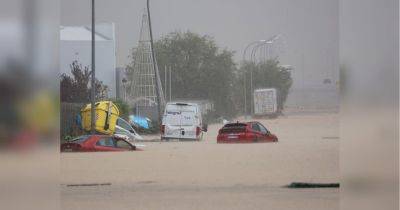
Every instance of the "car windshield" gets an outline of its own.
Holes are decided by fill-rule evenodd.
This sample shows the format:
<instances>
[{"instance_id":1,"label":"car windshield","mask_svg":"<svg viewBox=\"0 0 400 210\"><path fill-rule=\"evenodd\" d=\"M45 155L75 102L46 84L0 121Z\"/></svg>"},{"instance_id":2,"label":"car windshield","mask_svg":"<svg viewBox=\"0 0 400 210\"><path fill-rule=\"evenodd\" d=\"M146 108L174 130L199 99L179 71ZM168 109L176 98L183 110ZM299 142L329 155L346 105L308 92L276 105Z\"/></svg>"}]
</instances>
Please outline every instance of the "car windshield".
<instances>
[{"instance_id":1,"label":"car windshield","mask_svg":"<svg viewBox=\"0 0 400 210\"><path fill-rule=\"evenodd\" d=\"M265 134L269 133L268 132L268 131L262 124L258 124L259 126L260 131Z\"/></svg>"},{"instance_id":2,"label":"car windshield","mask_svg":"<svg viewBox=\"0 0 400 210\"><path fill-rule=\"evenodd\" d=\"M71 140L71 142L77 143L81 143L87 140L90 136L88 135L83 135L85 136L80 136L76 138Z\"/></svg>"},{"instance_id":3,"label":"car windshield","mask_svg":"<svg viewBox=\"0 0 400 210\"><path fill-rule=\"evenodd\" d=\"M128 131L129 131L133 130L132 126L127 122L121 118L118 118L117 121L117 125Z\"/></svg>"}]
</instances>

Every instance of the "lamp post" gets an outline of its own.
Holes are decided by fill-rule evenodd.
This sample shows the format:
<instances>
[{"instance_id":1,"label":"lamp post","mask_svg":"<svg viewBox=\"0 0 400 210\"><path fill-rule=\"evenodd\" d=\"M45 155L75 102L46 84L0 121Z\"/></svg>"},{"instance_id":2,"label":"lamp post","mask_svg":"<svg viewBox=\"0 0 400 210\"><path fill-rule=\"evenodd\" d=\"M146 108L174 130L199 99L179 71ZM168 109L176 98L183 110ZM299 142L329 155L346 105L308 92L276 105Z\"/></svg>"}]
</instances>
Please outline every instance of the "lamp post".
<instances>
[{"instance_id":1,"label":"lamp post","mask_svg":"<svg viewBox=\"0 0 400 210\"><path fill-rule=\"evenodd\" d=\"M123 91L123 101L125 101L126 103L127 99L127 92L126 87L127 79L125 78L122 79Z\"/></svg>"},{"instance_id":2,"label":"lamp post","mask_svg":"<svg viewBox=\"0 0 400 210\"><path fill-rule=\"evenodd\" d=\"M256 65L255 54L260 46L270 43L272 41L263 40L259 40L261 41L256 42L257 45L253 46L250 57L250 61L254 63L254 65ZM253 69L251 69L250 74L250 89L251 93L250 98L250 114L252 115L254 111L253 112L254 107L253 102L254 104L253 94L254 90L253 81Z\"/></svg>"},{"instance_id":3,"label":"lamp post","mask_svg":"<svg viewBox=\"0 0 400 210\"><path fill-rule=\"evenodd\" d=\"M251 46L255 44L258 44L254 46L253 47L251 53L250 58L251 62L253 62L256 66L256 54L259 48L260 47L266 45L267 47L267 53L269 57L269 46L272 46L276 40L280 39L281 37L281 35L279 34L277 35L276 35L267 40L260 40L256 42L254 42L250 44L247 46L243 55L243 60L245 57L245 55L247 48ZM251 69L250 76L250 80L251 98L251 116L253 113L254 106L253 103L254 103L253 96L253 69Z\"/></svg>"},{"instance_id":4,"label":"lamp post","mask_svg":"<svg viewBox=\"0 0 400 210\"><path fill-rule=\"evenodd\" d=\"M165 65L164 68L164 96L167 101L168 96L167 98L168 95L167 92L167 65Z\"/></svg>"},{"instance_id":5,"label":"lamp post","mask_svg":"<svg viewBox=\"0 0 400 210\"><path fill-rule=\"evenodd\" d=\"M95 114L95 0L92 0L91 3L92 15L91 28L92 26L91 33L91 65L92 69L91 76L91 134L95 134L95 119L96 121Z\"/></svg>"},{"instance_id":6,"label":"lamp post","mask_svg":"<svg viewBox=\"0 0 400 210\"><path fill-rule=\"evenodd\" d=\"M256 61L256 56L257 52L261 46L262 46L266 45L267 49L267 55L265 56L268 56L269 52L268 48L273 44L273 41L269 40L270 41L266 41L258 44L259 45L254 46L251 52L250 59L252 62L256 63L257 59Z\"/></svg>"},{"instance_id":7,"label":"lamp post","mask_svg":"<svg viewBox=\"0 0 400 210\"><path fill-rule=\"evenodd\" d=\"M169 102L171 102L172 96L172 75L171 70L172 72L172 68L173 67L169 66Z\"/></svg>"},{"instance_id":8,"label":"lamp post","mask_svg":"<svg viewBox=\"0 0 400 210\"><path fill-rule=\"evenodd\" d=\"M245 119L247 116L247 93L246 86L247 88L246 81L246 71L244 71L244 111ZM242 65L244 66L246 59L246 53L249 47L258 43L261 43L267 41L265 40L257 40L259 41L255 41L248 44L245 49L243 53L243 58L242 56L243 63ZM251 73L251 81L252 79L252 71ZM252 82L251 83L252 85Z\"/></svg>"}]
</instances>

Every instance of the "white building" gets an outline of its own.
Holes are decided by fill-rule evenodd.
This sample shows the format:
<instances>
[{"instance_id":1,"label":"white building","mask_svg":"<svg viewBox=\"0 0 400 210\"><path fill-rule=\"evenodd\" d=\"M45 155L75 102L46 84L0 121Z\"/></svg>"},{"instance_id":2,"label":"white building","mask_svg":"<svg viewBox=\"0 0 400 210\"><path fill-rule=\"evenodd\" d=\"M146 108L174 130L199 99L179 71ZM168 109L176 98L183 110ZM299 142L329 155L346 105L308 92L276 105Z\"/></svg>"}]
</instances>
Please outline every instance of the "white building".
<instances>
[{"instance_id":1,"label":"white building","mask_svg":"<svg viewBox=\"0 0 400 210\"><path fill-rule=\"evenodd\" d=\"M85 26L60 26L60 74L65 73L70 75L71 70L70 66L74 60L78 61L83 67L88 66L90 69L91 63L91 27ZM115 37L115 30L114 23L101 23L96 25L96 35L95 33L96 47L95 56L96 78L104 83L109 89L108 96L112 98L116 97L116 78L115 74L116 64Z\"/></svg>"}]
</instances>

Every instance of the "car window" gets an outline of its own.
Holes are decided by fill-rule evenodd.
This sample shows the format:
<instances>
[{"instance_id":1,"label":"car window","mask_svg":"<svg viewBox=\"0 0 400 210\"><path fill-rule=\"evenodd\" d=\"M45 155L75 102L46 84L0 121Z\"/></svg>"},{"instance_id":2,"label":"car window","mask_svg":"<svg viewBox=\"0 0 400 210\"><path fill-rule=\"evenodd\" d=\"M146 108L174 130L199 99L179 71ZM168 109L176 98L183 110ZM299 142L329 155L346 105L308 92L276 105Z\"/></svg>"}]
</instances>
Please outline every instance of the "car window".
<instances>
[{"instance_id":1,"label":"car window","mask_svg":"<svg viewBox=\"0 0 400 210\"><path fill-rule=\"evenodd\" d=\"M132 148L131 144L130 144L127 142L123 140L117 139L116 142L116 146L117 148L130 149Z\"/></svg>"},{"instance_id":2,"label":"car window","mask_svg":"<svg viewBox=\"0 0 400 210\"><path fill-rule=\"evenodd\" d=\"M117 123L117 125L129 131L132 130L133 130L131 126L130 127L129 123L124 120L120 118L118 118Z\"/></svg>"},{"instance_id":3,"label":"car window","mask_svg":"<svg viewBox=\"0 0 400 210\"><path fill-rule=\"evenodd\" d=\"M104 137L100 139L96 144L96 145L100 146L115 147L114 140L110 137Z\"/></svg>"},{"instance_id":4,"label":"car window","mask_svg":"<svg viewBox=\"0 0 400 210\"><path fill-rule=\"evenodd\" d=\"M265 134L269 133L268 132L268 130L260 123L258 123L258 125L260 129L261 132Z\"/></svg>"},{"instance_id":5,"label":"car window","mask_svg":"<svg viewBox=\"0 0 400 210\"><path fill-rule=\"evenodd\" d=\"M132 134L128 131L126 130L121 130L121 132L120 133L125 135L129 135L128 136Z\"/></svg>"},{"instance_id":6,"label":"car window","mask_svg":"<svg viewBox=\"0 0 400 210\"><path fill-rule=\"evenodd\" d=\"M252 123L252 129L256 131L261 132L261 131L257 123Z\"/></svg>"},{"instance_id":7,"label":"car window","mask_svg":"<svg viewBox=\"0 0 400 210\"><path fill-rule=\"evenodd\" d=\"M81 143L87 140L90 136L88 135L83 135L85 136L80 136L70 141L76 143Z\"/></svg>"}]
</instances>

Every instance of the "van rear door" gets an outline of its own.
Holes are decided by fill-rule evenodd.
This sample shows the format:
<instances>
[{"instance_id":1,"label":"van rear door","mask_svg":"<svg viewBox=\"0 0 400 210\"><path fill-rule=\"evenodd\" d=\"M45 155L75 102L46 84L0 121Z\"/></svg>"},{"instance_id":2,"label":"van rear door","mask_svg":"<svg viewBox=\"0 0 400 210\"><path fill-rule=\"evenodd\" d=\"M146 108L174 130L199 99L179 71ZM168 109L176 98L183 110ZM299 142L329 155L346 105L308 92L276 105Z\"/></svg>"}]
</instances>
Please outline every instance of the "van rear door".
<instances>
[{"instance_id":1,"label":"van rear door","mask_svg":"<svg viewBox=\"0 0 400 210\"><path fill-rule=\"evenodd\" d=\"M197 137L196 132L197 126L198 122L197 124L198 118L197 120L195 112L189 110L183 110L181 114L181 138L183 138L196 139Z\"/></svg>"},{"instance_id":2,"label":"van rear door","mask_svg":"<svg viewBox=\"0 0 400 210\"><path fill-rule=\"evenodd\" d=\"M181 138L181 111L179 110L172 110L166 112L164 126L165 124L165 132L164 137L169 138Z\"/></svg>"}]
</instances>

